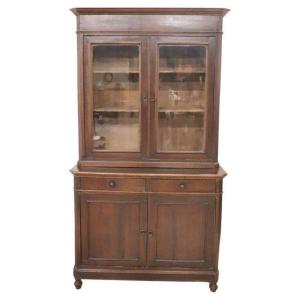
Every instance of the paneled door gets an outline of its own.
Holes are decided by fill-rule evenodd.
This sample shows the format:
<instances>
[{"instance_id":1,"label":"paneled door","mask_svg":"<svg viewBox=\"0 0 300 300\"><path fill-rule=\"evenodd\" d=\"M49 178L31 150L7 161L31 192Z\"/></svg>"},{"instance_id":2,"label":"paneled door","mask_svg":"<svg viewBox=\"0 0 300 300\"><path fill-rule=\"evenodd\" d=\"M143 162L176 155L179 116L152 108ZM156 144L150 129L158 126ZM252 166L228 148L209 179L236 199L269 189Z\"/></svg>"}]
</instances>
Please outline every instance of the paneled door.
<instances>
[{"instance_id":1,"label":"paneled door","mask_svg":"<svg viewBox=\"0 0 300 300\"><path fill-rule=\"evenodd\" d=\"M212 266L212 257L214 241L215 222L214 214L215 200L215 196L193 195L172 195L154 194L150 196L148 218L148 265L153 266L162 267L166 266L171 267L185 267L206 268Z\"/></svg>"},{"instance_id":2,"label":"paneled door","mask_svg":"<svg viewBox=\"0 0 300 300\"><path fill-rule=\"evenodd\" d=\"M87 157L96 158L134 158L141 157L146 152L147 142L145 135L147 120L147 101L143 101L143 99L147 100L147 57L146 38L135 36L136 37L117 36L109 37L89 36L84 38L84 58L85 62L84 67L85 91L85 152Z\"/></svg>"},{"instance_id":3,"label":"paneled door","mask_svg":"<svg viewBox=\"0 0 300 300\"><path fill-rule=\"evenodd\" d=\"M214 55L215 51L215 38L207 37L151 37L151 78L150 82L151 108L151 152L152 156L160 158L178 158L210 160L212 154L215 141L212 139L216 121L213 112L214 98L213 86L215 71L215 59Z\"/></svg>"},{"instance_id":4,"label":"paneled door","mask_svg":"<svg viewBox=\"0 0 300 300\"><path fill-rule=\"evenodd\" d=\"M79 197L80 201L81 221L81 263L89 265L110 266L118 265L135 266L141 266L145 265L146 256L147 222L147 203L146 196L134 194L98 194L82 193Z\"/></svg>"}]
</instances>

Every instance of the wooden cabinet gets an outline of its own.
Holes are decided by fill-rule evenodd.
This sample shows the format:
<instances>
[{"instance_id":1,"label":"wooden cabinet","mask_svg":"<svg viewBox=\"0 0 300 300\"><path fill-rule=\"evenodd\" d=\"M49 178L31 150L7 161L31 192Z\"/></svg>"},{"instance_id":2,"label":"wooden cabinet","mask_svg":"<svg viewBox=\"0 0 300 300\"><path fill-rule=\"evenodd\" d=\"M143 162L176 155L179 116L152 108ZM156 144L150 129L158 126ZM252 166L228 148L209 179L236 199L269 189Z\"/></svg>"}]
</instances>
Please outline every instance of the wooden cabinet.
<instances>
[{"instance_id":1,"label":"wooden cabinet","mask_svg":"<svg viewBox=\"0 0 300 300\"><path fill-rule=\"evenodd\" d=\"M82 251L81 262L88 265L112 266L116 265L133 266L141 266L145 265L146 251L146 234L140 234L146 232L147 228L147 203L146 196L131 194L133 195L123 194L114 195L108 194L100 194L80 193L79 197L81 216L81 247Z\"/></svg>"},{"instance_id":2,"label":"wooden cabinet","mask_svg":"<svg viewBox=\"0 0 300 300\"><path fill-rule=\"evenodd\" d=\"M81 279L97 278L102 279L172 280L209 281L211 291L217 290L222 188L222 180L226 174L218 162L218 130L222 20L228 9L153 9L76 8L72 10L77 17L78 59L79 161L72 170L75 180L75 218L76 238L75 287L81 288Z\"/></svg>"},{"instance_id":3,"label":"wooden cabinet","mask_svg":"<svg viewBox=\"0 0 300 300\"><path fill-rule=\"evenodd\" d=\"M189 195L170 195L154 194L149 197L149 204L148 221L150 234L148 244L149 256L148 261L150 266L179 267L206 268L212 267L212 233L214 232L215 220L214 216L215 196Z\"/></svg>"}]
</instances>

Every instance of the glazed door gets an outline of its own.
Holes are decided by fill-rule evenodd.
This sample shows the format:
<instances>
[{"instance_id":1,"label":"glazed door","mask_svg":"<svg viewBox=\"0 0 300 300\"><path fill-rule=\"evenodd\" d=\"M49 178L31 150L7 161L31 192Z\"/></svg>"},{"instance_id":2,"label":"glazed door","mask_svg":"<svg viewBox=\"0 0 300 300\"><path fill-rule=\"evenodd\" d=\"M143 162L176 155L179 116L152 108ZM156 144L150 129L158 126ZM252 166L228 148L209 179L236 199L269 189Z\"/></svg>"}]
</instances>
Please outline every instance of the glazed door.
<instances>
[{"instance_id":1,"label":"glazed door","mask_svg":"<svg viewBox=\"0 0 300 300\"><path fill-rule=\"evenodd\" d=\"M120 266L141 266L145 265L146 252L147 224L147 203L146 196L141 195L115 194L117 195L105 194L96 194L82 193L79 197L80 201L81 219L81 263L86 265L111 266L117 265Z\"/></svg>"},{"instance_id":2,"label":"glazed door","mask_svg":"<svg viewBox=\"0 0 300 300\"><path fill-rule=\"evenodd\" d=\"M212 266L212 261L213 243L215 235L215 223L214 216L215 196L185 195L170 195L154 194L150 196L148 217L149 215L148 226L149 235L148 242L148 263L150 266L171 267L184 267L207 268Z\"/></svg>"},{"instance_id":3,"label":"glazed door","mask_svg":"<svg viewBox=\"0 0 300 300\"><path fill-rule=\"evenodd\" d=\"M153 37L151 40L151 62L150 66L151 70L150 90L151 122L151 148L150 152L152 157L170 159L200 159L203 161L211 161L213 156L216 140L213 138L216 131L215 122L213 112L214 100L213 85L215 73L215 38L209 37Z\"/></svg>"},{"instance_id":4,"label":"glazed door","mask_svg":"<svg viewBox=\"0 0 300 300\"><path fill-rule=\"evenodd\" d=\"M85 156L88 158L138 158L145 154L147 146L147 140L145 136L147 120L147 101L142 100L147 98L147 56L146 41L144 37L108 36L89 36L84 38L84 60L85 104L85 126L84 130L85 138Z\"/></svg>"}]
</instances>

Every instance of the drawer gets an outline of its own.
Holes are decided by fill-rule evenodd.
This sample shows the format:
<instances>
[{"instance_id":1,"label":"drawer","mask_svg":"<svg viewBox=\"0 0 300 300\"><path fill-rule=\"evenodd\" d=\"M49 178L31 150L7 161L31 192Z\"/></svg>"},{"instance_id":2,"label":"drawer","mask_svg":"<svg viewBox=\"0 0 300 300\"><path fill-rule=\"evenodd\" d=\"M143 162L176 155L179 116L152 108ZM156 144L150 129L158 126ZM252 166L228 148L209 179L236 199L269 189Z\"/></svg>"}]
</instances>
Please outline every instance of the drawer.
<instances>
[{"instance_id":1,"label":"drawer","mask_svg":"<svg viewBox=\"0 0 300 300\"><path fill-rule=\"evenodd\" d=\"M150 191L153 192L183 192L206 193L211 193L215 192L216 185L215 180L207 179L187 179L189 180L181 179L183 180L177 179L152 179L150 182Z\"/></svg>"},{"instance_id":2,"label":"drawer","mask_svg":"<svg viewBox=\"0 0 300 300\"><path fill-rule=\"evenodd\" d=\"M84 190L94 190L117 191L121 191L140 192L144 192L145 190L145 181L144 179L132 178L109 178L89 177L80 177L79 189Z\"/></svg>"}]
</instances>

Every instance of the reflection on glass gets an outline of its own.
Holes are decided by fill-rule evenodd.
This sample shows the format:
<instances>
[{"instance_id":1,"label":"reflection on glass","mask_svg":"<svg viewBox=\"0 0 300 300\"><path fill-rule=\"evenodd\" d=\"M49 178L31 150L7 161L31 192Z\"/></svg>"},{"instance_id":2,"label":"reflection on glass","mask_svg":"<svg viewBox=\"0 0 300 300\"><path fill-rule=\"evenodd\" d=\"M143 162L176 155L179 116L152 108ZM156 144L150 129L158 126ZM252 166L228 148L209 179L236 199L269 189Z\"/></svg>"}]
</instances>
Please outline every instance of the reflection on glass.
<instances>
[{"instance_id":1,"label":"reflection on glass","mask_svg":"<svg viewBox=\"0 0 300 300\"><path fill-rule=\"evenodd\" d=\"M100 151L133 152L140 151L140 90L139 51L139 47L135 45L98 45L93 47L93 83L94 105L94 133L93 140L94 150Z\"/></svg>"},{"instance_id":2,"label":"reflection on glass","mask_svg":"<svg viewBox=\"0 0 300 300\"><path fill-rule=\"evenodd\" d=\"M206 103L206 46L201 46L165 45L159 47L159 80L158 103L158 152L198 152L203 150L205 145L205 136L204 131Z\"/></svg>"}]
</instances>

